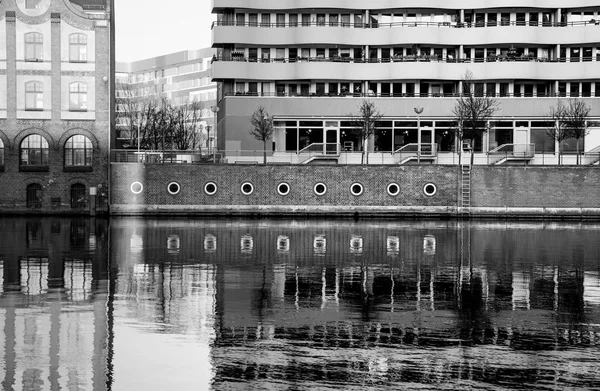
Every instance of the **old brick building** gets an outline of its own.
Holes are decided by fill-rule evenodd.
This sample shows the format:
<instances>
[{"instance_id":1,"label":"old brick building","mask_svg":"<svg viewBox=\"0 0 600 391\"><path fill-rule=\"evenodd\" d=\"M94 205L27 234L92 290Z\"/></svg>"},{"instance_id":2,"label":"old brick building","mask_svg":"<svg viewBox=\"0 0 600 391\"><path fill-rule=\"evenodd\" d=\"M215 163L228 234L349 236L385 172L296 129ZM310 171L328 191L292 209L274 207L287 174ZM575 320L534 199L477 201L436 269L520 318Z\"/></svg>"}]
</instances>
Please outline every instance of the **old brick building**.
<instances>
[{"instance_id":1,"label":"old brick building","mask_svg":"<svg viewBox=\"0 0 600 391\"><path fill-rule=\"evenodd\" d=\"M54 213L95 213L107 208L108 158L111 118L114 52L114 44L110 0L79 1L59 0L8 0L0 2L0 189L0 212Z\"/></svg>"}]
</instances>

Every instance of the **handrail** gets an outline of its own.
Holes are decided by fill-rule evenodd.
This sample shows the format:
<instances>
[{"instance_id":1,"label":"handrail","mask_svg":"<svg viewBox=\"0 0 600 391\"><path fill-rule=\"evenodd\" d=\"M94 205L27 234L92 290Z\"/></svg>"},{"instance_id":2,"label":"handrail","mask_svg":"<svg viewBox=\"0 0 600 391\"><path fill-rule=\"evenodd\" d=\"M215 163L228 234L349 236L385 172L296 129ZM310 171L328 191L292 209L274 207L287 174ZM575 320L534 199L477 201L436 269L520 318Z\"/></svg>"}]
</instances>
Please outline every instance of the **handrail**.
<instances>
[{"instance_id":1,"label":"handrail","mask_svg":"<svg viewBox=\"0 0 600 391\"><path fill-rule=\"evenodd\" d=\"M489 21L485 22L481 21L469 22L419 22L415 21L387 22L389 23L375 21L371 23L348 21L350 22L317 20L305 21L300 20L292 22L275 22L275 23L259 21L213 21L211 28L212 29L216 26L243 27L282 28L325 27L357 28L364 29L392 28L397 27L428 27L451 28L473 28L496 27L509 27L513 26L522 27L568 27L592 25L599 25L600 21L592 19L586 21L568 22L551 22L529 21Z\"/></svg>"},{"instance_id":2,"label":"handrail","mask_svg":"<svg viewBox=\"0 0 600 391\"><path fill-rule=\"evenodd\" d=\"M437 143L409 143L399 148L392 152L392 155L398 154L409 153L416 153L422 156L437 156Z\"/></svg>"},{"instance_id":3,"label":"handrail","mask_svg":"<svg viewBox=\"0 0 600 391\"><path fill-rule=\"evenodd\" d=\"M535 154L535 144L530 143L526 144L506 143L508 144L503 144L495 148L488 152L489 155L496 154L502 154L509 155L512 157L533 157Z\"/></svg>"},{"instance_id":4,"label":"handrail","mask_svg":"<svg viewBox=\"0 0 600 391\"><path fill-rule=\"evenodd\" d=\"M369 92L367 93L362 92L340 93L300 93L278 92L228 92L223 95L229 97L234 97L238 96L242 97L290 97L311 98L334 97L346 97L391 98L426 98L430 97L443 98L456 98L462 96L467 96L466 94L452 93L378 93ZM534 94L516 93L510 93L498 94L500 93L486 94L485 96L500 98L529 98L533 97L542 98L573 97L592 97L589 95L580 92L579 94L563 93L565 92L555 93L538 93ZM475 95L479 97L484 95Z\"/></svg>"},{"instance_id":5,"label":"handrail","mask_svg":"<svg viewBox=\"0 0 600 391\"><path fill-rule=\"evenodd\" d=\"M323 154L339 154L339 144L335 143L312 143L298 151L297 154L306 153L319 152ZM335 147L334 150L331 150L330 147Z\"/></svg>"}]
</instances>

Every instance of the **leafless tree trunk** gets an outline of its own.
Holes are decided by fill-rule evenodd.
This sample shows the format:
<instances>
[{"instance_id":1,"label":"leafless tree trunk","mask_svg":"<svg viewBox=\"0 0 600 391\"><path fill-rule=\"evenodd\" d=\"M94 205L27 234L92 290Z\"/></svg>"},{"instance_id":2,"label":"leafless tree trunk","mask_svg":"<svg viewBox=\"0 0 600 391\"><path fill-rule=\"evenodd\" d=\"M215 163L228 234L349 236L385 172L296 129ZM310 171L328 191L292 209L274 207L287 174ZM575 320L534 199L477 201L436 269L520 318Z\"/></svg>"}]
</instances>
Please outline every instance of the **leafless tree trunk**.
<instances>
[{"instance_id":1,"label":"leafless tree trunk","mask_svg":"<svg viewBox=\"0 0 600 391\"><path fill-rule=\"evenodd\" d=\"M274 129L273 128L273 121L272 117L269 117L268 113L263 106L259 106L255 112L251 115L250 121L253 127L250 131L250 134L256 139L263 142L263 164L267 164L266 146L266 142L272 137Z\"/></svg>"},{"instance_id":2,"label":"leafless tree trunk","mask_svg":"<svg viewBox=\"0 0 600 391\"><path fill-rule=\"evenodd\" d=\"M383 114L378 111L374 103L364 99L358 108L358 113L350 115L353 126L353 130L357 136L359 136L361 140L362 149L361 164L368 164L368 140L373 136L381 118L383 117Z\"/></svg>"}]
</instances>

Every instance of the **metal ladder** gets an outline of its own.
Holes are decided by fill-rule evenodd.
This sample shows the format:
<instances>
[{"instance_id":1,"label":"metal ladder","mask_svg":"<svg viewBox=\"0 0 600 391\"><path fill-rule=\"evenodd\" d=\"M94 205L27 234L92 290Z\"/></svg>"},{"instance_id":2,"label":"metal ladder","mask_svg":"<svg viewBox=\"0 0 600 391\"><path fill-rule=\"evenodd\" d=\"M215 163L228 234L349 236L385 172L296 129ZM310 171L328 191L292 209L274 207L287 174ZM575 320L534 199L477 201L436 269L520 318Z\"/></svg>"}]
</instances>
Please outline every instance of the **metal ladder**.
<instances>
[{"instance_id":1,"label":"metal ladder","mask_svg":"<svg viewBox=\"0 0 600 391\"><path fill-rule=\"evenodd\" d=\"M462 165L461 176L461 207L465 208L469 208L471 204L470 199L471 201L471 168L467 165Z\"/></svg>"}]
</instances>

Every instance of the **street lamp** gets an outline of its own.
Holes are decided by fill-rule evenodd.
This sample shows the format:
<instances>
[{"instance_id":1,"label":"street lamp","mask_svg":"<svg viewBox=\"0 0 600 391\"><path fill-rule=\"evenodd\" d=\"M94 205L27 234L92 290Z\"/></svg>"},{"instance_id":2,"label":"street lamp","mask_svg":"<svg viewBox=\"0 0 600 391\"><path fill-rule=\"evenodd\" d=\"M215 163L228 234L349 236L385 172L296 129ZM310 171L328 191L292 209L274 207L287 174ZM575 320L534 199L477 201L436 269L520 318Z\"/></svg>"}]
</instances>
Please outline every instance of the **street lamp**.
<instances>
[{"instance_id":1,"label":"street lamp","mask_svg":"<svg viewBox=\"0 0 600 391\"><path fill-rule=\"evenodd\" d=\"M216 105L212 106L210 108L214 115L214 123L213 125L215 129L215 131L216 133L218 120L217 114L220 108ZM213 154L213 163L215 163L215 147L213 144L212 148ZM208 141L212 143L210 139ZM213 138L214 140L214 135Z\"/></svg>"},{"instance_id":2,"label":"street lamp","mask_svg":"<svg viewBox=\"0 0 600 391\"><path fill-rule=\"evenodd\" d=\"M417 122L418 140L418 149L417 160L418 164L420 164L421 146L421 140L420 121L420 114L423 113L424 109L423 107L415 107L414 110L417 115L418 123Z\"/></svg>"}]
</instances>

